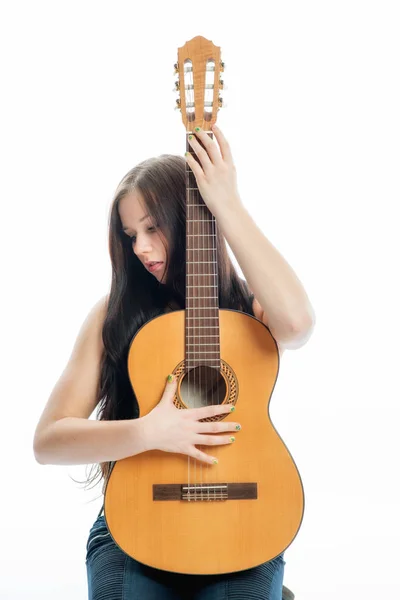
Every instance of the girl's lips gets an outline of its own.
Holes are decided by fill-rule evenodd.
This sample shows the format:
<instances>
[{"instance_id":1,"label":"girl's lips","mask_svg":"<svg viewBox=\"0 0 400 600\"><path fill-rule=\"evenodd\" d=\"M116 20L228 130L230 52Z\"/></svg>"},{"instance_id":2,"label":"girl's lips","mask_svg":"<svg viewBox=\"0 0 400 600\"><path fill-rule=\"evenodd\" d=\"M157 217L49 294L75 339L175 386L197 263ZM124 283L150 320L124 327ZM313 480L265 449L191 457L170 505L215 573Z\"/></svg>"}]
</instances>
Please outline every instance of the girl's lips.
<instances>
[{"instance_id":1,"label":"girl's lips","mask_svg":"<svg viewBox=\"0 0 400 600\"><path fill-rule=\"evenodd\" d=\"M148 270L152 272L158 270L161 266L164 263L162 262L158 262L152 266L148 265L147 268Z\"/></svg>"}]
</instances>

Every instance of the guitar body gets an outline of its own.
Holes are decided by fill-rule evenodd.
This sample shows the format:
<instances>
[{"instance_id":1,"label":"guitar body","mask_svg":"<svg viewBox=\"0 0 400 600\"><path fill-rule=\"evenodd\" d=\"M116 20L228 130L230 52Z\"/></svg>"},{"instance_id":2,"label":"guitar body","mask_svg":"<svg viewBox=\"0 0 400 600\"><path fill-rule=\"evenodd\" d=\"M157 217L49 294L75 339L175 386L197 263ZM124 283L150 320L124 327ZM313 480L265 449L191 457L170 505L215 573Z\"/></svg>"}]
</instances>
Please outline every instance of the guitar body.
<instances>
[{"instance_id":1,"label":"guitar body","mask_svg":"<svg viewBox=\"0 0 400 600\"><path fill-rule=\"evenodd\" d=\"M291 455L270 420L269 405L279 370L279 354L277 345L268 328L255 317L235 310L219 309L220 356L221 366L215 373L219 379L208 398L204 390L196 396L200 403L188 404L187 390L195 391L193 386L184 387L190 374L185 367L185 311L181 310L159 316L146 323L133 337L128 358L129 377L140 407L140 417L148 414L158 403L164 391L167 373L175 373L179 379L174 405L183 410L212 403L230 402L237 410L221 418L239 422L243 428L236 435L236 441L228 445L202 446L202 450L218 458L218 465L208 465L185 455L154 451L149 451L115 462L105 490L105 517L108 528L116 544L127 554L142 563L158 569L187 574L221 574L250 568L272 559L288 547L298 532L304 512L304 495L300 476ZM188 499L183 488L189 484L195 486L192 499ZM220 489L224 489L224 496L220 497ZM219 396L214 395L218 384Z\"/></svg>"}]
</instances>

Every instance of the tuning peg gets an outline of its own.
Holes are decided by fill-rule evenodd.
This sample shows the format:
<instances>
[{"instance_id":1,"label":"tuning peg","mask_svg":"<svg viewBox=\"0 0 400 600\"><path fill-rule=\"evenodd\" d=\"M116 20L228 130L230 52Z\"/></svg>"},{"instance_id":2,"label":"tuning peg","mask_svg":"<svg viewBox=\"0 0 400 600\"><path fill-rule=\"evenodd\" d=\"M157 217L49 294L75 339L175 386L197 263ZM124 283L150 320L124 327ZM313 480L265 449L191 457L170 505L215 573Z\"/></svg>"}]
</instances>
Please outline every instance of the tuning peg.
<instances>
[{"instance_id":1,"label":"tuning peg","mask_svg":"<svg viewBox=\"0 0 400 600\"><path fill-rule=\"evenodd\" d=\"M180 83L178 79L176 82L175 80L175 86L172 91L175 92L179 92L180 90Z\"/></svg>"},{"instance_id":2,"label":"tuning peg","mask_svg":"<svg viewBox=\"0 0 400 600\"><path fill-rule=\"evenodd\" d=\"M226 64L225 66L225 63L222 61L220 61L220 71L223 72L224 72Z\"/></svg>"},{"instance_id":3,"label":"tuning peg","mask_svg":"<svg viewBox=\"0 0 400 600\"><path fill-rule=\"evenodd\" d=\"M225 108L229 105L222 99L224 98L220 97L219 96L218 101L219 108Z\"/></svg>"},{"instance_id":4,"label":"tuning peg","mask_svg":"<svg viewBox=\"0 0 400 600\"><path fill-rule=\"evenodd\" d=\"M219 80L219 88L220 90L225 89L223 90L228 90L228 87L223 80Z\"/></svg>"},{"instance_id":5,"label":"tuning peg","mask_svg":"<svg viewBox=\"0 0 400 600\"><path fill-rule=\"evenodd\" d=\"M175 63L174 66L174 75L179 73L179 70L178 63Z\"/></svg>"},{"instance_id":6,"label":"tuning peg","mask_svg":"<svg viewBox=\"0 0 400 600\"><path fill-rule=\"evenodd\" d=\"M177 100L176 98L176 103L175 110L180 110L181 108L181 100L179 97Z\"/></svg>"}]
</instances>

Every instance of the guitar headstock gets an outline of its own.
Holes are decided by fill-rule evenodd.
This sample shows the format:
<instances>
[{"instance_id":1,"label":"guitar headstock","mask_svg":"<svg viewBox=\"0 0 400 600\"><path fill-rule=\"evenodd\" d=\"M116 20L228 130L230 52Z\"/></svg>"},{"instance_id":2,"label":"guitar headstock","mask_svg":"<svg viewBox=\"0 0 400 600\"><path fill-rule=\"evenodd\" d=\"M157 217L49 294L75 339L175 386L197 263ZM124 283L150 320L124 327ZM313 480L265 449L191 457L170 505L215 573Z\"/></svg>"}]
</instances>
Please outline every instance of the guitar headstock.
<instances>
[{"instance_id":1,"label":"guitar headstock","mask_svg":"<svg viewBox=\"0 0 400 600\"><path fill-rule=\"evenodd\" d=\"M197 36L178 49L178 61L174 66L178 79L175 83L176 90L180 97L176 100L177 104L176 108L181 110L183 122L187 131L192 130L198 126L207 131L217 121L217 113L223 105L223 100L219 96L219 90L224 89L224 84L219 75L224 71L224 64L221 60L220 47L215 46L211 41L201 36Z\"/></svg>"}]
</instances>

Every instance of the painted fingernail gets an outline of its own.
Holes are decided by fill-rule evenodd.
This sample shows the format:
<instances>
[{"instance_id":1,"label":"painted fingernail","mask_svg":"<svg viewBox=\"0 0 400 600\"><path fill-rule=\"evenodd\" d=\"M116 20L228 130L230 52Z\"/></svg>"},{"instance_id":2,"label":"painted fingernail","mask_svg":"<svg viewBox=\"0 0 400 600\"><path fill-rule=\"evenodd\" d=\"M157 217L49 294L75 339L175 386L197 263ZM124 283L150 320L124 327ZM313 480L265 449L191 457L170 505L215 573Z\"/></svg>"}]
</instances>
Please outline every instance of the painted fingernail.
<instances>
[{"instance_id":1,"label":"painted fingernail","mask_svg":"<svg viewBox=\"0 0 400 600\"><path fill-rule=\"evenodd\" d=\"M241 426L240 425L236 425L235 429L237 430L241 430Z\"/></svg>"},{"instance_id":2,"label":"painted fingernail","mask_svg":"<svg viewBox=\"0 0 400 600\"><path fill-rule=\"evenodd\" d=\"M235 437L233 436L231 436L230 439L231 442L234 442L235 441Z\"/></svg>"},{"instance_id":3,"label":"painted fingernail","mask_svg":"<svg viewBox=\"0 0 400 600\"><path fill-rule=\"evenodd\" d=\"M174 380L175 376L173 374L169 374L167 380L168 378L168 382L170 383Z\"/></svg>"},{"instance_id":4,"label":"painted fingernail","mask_svg":"<svg viewBox=\"0 0 400 600\"><path fill-rule=\"evenodd\" d=\"M231 412L235 411L235 407L233 405L230 409L230 413Z\"/></svg>"},{"instance_id":5,"label":"painted fingernail","mask_svg":"<svg viewBox=\"0 0 400 600\"><path fill-rule=\"evenodd\" d=\"M200 127L196 127L195 130L196 132L197 130L197 132L201 130L201 128Z\"/></svg>"},{"instance_id":6,"label":"painted fingernail","mask_svg":"<svg viewBox=\"0 0 400 600\"><path fill-rule=\"evenodd\" d=\"M213 464L218 464L218 460L217 459L213 459L212 463L213 461Z\"/></svg>"}]
</instances>

